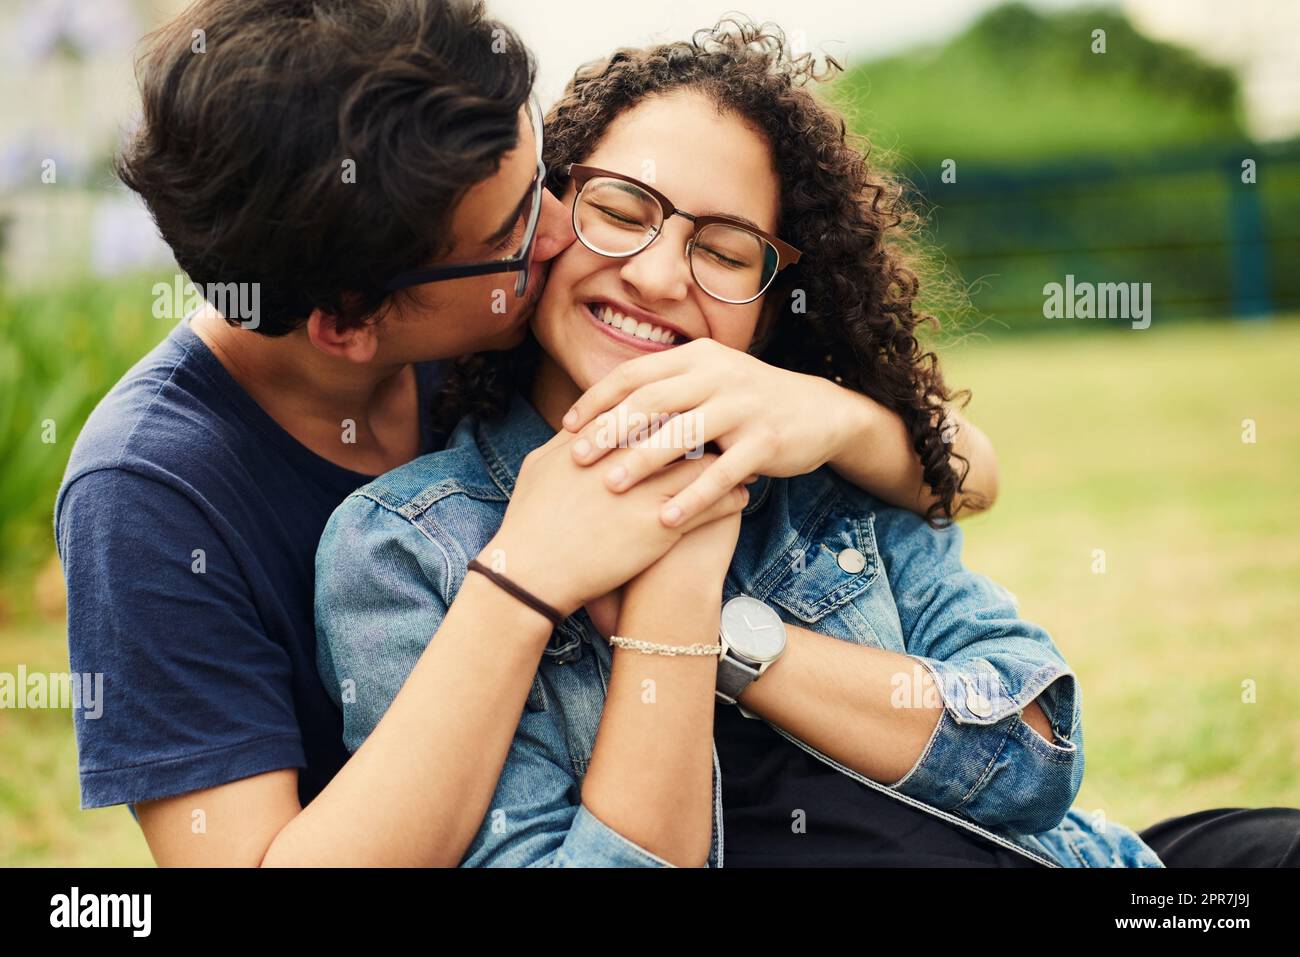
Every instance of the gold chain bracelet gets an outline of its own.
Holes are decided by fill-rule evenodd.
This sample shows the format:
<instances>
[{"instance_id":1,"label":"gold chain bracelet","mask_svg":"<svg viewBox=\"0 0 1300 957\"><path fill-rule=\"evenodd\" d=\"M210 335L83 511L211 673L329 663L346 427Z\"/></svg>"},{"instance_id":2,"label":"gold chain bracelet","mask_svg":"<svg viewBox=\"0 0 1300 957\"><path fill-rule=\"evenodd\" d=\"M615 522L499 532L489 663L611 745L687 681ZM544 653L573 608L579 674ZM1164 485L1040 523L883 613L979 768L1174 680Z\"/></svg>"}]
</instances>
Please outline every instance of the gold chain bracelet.
<instances>
[{"instance_id":1,"label":"gold chain bracelet","mask_svg":"<svg viewBox=\"0 0 1300 957\"><path fill-rule=\"evenodd\" d=\"M709 656L722 654L723 649L721 644L704 644L680 645L661 644L615 635L608 637L611 645L646 654L655 654L669 656Z\"/></svg>"}]
</instances>

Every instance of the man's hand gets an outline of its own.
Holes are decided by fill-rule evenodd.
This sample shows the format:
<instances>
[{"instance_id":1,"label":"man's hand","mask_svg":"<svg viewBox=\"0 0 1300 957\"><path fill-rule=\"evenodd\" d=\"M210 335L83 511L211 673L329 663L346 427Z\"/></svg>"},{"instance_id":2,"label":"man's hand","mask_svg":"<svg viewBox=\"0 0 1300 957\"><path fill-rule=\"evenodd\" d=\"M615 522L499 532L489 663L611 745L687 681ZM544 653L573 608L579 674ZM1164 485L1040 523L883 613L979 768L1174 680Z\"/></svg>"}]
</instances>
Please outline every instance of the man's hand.
<instances>
[{"instance_id":1,"label":"man's hand","mask_svg":"<svg viewBox=\"0 0 1300 957\"><path fill-rule=\"evenodd\" d=\"M564 417L564 428L578 436L571 446L575 462L588 466L602 461L607 488L623 492L689 451L687 447L715 441L722 455L686 487L665 503L659 519L670 528L699 514L732 489L759 474L786 478L814 471L837 455L851 435L857 434L864 406L872 401L819 377L781 369L710 339L698 339L680 347L626 361L589 389ZM662 440L635 444L637 429L675 413L684 416L683 442L676 446Z\"/></svg>"},{"instance_id":2,"label":"man's hand","mask_svg":"<svg viewBox=\"0 0 1300 957\"><path fill-rule=\"evenodd\" d=\"M658 519L663 505L711 466L715 456L668 463L627 494L615 495L605 488L598 473L576 466L568 446L575 440L573 434L563 430L525 457L502 524L478 558L566 615L612 591L658 560L695 526L741 511L748 497L743 486L728 488L695 517L673 527L665 527Z\"/></svg>"}]
</instances>

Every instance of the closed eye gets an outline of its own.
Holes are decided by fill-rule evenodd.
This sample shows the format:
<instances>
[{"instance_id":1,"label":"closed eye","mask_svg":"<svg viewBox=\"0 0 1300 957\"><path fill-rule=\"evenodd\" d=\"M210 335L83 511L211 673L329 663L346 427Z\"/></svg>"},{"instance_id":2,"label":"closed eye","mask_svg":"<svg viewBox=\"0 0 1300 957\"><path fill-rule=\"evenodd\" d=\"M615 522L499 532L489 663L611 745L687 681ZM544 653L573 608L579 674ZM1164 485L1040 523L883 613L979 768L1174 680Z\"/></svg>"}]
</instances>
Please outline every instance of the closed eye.
<instances>
[{"instance_id":1,"label":"closed eye","mask_svg":"<svg viewBox=\"0 0 1300 957\"><path fill-rule=\"evenodd\" d=\"M521 240L524 226L524 218L522 212L515 224L502 240L491 247L493 254L509 254L514 252L513 247Z\"/></svg>"}]
</instances>

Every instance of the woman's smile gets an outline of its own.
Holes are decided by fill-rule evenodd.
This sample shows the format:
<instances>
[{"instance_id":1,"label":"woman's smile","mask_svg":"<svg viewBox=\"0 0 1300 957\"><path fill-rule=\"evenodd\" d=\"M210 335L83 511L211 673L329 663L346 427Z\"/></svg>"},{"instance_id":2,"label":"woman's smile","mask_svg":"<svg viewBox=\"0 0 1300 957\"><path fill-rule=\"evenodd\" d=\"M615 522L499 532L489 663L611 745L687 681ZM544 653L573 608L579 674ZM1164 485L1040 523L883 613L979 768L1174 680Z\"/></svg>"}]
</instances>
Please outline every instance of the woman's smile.
<instances>
[{"instance_id":1,"label":"woman's smile","mask_svg":"<svg viewBox=\"0 0 1300 957\"><path fill-rule=\"evenodd\" d=\"M676 326L665 321L654 315L611 300L597 299L582 303L581 310L587 320L598 328L602 333L620 344L642 352L655 352L664 351L687 341L691 338Z\"/></svg>"},{"instance_id":2,"label":"woman's smile","mask_svg":"<svg viewBox=\"0 0 1300 957\"><path fill-rule=\"evenodd\" d=\"M600 177L566 183L563 195L577 234L581 212L592 231L555 257L532 323L542 366L555 366L578 396L626 361L668 351L697 339L710 339L742 352L751 346L763 307L762 301L737 302L716 298L698 284L691 258L696 229L683 218L658 220L662 210L637 207L630 189L643 193L647 188L635 179L619 179L628 189L612 187L581 208L577 197ZM769 233L777 230L781 193L768 138L735 113L722 114L708 94L694 90L676 90L641 100L621 114L579 158L592 169L609 172L609 177L643 175L646 157L656 157L655 185L692 217L724 217L754 223ZM638 237L652 230L658 238L629 253L628 237L616 229L625 213L644 217L648 225L636 226ZM689 143L689 150L665 150L663 143ZM703 247L716 253L729 249L722 241Z\"/></svg>"}]
</instances>

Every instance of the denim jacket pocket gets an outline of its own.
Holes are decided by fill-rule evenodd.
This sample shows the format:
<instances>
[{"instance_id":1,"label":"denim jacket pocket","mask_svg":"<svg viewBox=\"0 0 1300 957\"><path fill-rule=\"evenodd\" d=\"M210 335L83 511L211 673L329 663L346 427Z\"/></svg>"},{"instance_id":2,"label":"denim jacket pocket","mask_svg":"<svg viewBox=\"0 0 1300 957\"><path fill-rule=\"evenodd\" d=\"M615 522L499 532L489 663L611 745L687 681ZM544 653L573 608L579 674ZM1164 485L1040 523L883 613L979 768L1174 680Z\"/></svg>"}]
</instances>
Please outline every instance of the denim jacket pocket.
<instances>
[{"instance_id":1,"label":"denim jacket pocket","mask_svg":"<svg viewBox=\"0 0 1300 957\"><path fill-rule=\"evenodd\" d=\"M791 559L779 569L780 576L770 576L772 584L767 595L754 594L790 613L799 625L857 644L902 653L905 645L898 613L884 576L884 568L876 542L874 512L851 511L837 496L805 533L801 533Z\"/></svg>"},{"instance_id":2,"label":"denim jacket pocket","mask_svg":"<svg viewBox=\"0 0 1300 957\"><path fill-rule=\"evenodd\" d=\"M756 597L766 598L806 624L818 623L829 614L858 599L880 576L881 564L875 541L873 514L860 515L850 514L838 507L844 504L835 496L831 496L827 506L799 534L792 548L769 567L764 575L766 586Z\"/></svg>"}]
</instances>

